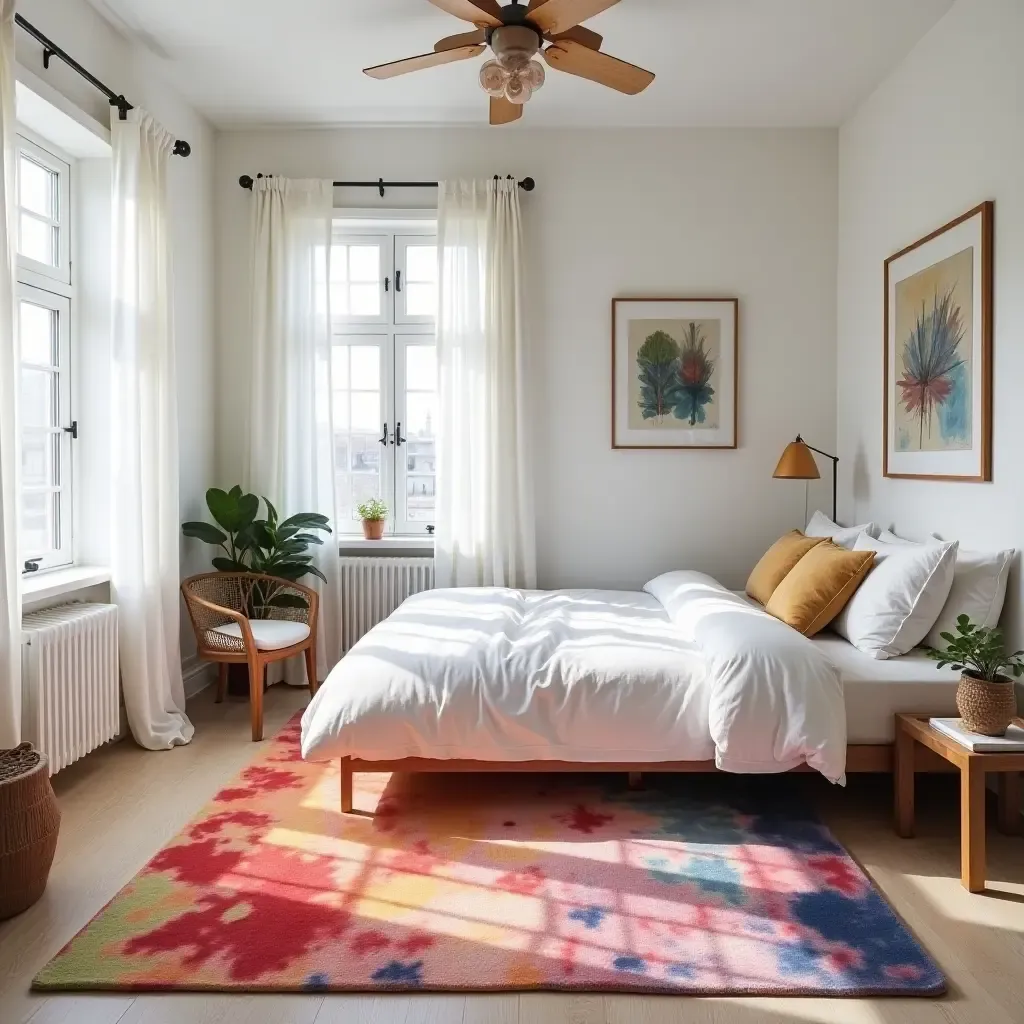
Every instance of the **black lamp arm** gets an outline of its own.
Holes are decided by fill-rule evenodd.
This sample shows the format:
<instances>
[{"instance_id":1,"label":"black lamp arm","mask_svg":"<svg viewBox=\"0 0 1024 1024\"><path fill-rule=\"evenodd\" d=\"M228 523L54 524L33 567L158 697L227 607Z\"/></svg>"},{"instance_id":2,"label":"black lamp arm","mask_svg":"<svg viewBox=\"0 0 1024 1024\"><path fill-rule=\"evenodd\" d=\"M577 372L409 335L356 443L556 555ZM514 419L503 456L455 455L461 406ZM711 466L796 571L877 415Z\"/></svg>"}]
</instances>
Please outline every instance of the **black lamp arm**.
<instances>
[{"instance_id":1,"label":"black lamp arm","mask_svg":"<svg viewBox=\"0 0 1024 1024\"><path fill-rule=\"evenodd\" d=\"M833 521L837 521L837 470L839 457L823 451L810 445L798 434L796 440L804 444L807 448L816 453L832 460L833 476Z\"/></svg>"}]
</instances>

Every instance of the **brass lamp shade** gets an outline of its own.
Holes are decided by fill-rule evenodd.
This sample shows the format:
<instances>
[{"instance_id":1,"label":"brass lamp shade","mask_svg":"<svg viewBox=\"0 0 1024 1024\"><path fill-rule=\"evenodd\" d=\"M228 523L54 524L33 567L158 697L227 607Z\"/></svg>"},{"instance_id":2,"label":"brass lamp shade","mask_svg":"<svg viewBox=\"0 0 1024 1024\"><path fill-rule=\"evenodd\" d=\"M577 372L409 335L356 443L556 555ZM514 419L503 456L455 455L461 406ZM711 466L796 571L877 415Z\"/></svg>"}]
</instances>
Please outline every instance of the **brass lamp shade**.
<instances>
[{"instance_id":1,"label":"brass lamp shade","mask_svg":"<svg viewBox=\"0 0 1024 1024\"><path fill-rule=\"evenodd\" d=\"M781 457L773 474L774 478L803 480L820 479L820 474L813 455L809 447L800 439L788 444Z\"/></svg>"}]
</instances>

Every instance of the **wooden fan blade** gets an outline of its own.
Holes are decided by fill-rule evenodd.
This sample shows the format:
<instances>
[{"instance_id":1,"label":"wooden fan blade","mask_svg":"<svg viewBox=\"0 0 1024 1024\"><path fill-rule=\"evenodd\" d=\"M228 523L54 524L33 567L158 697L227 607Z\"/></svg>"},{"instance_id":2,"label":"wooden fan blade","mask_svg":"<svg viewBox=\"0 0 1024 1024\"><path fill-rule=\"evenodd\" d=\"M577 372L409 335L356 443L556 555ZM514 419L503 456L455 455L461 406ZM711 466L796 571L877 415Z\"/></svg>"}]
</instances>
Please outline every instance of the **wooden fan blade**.
<instances>
[{"instance_id":1,"label":"wooden fan blade","mask_svg":"<svg viewBox=\"0 0 1024 1024\"><path fill-rule=\"evenodd\" d=\"M656 77L653 73L603 53L592 50L573 41L566 39L550 46L544 52L544 59L552 68L585 78L629 95L635 95L645 90Z\"/></svg>"},{"instance_id":2,"label":"wooden fan blade","mask_svg":"<svg viewBox=\"0 0 1024 1024\"><path fill-rule=\"evenodd\" d=\"M435 6L458 18L476 25L483 25L494 27L502 25L500 13L500 5L494 0L429 0Z\"/></svg>"},{"instance_id":3,"label":"wooden fan blade","mask_svg":"<svg viewBox=\"0 0 1024 1024\"><path fill-rule=\"evenodd\" d=\"M458 34L445 37L437 42L434 48L435 52L440 52L458 48L464 46L486 45L486 30L477 30L479 31Z\"/></svg>"},{"instance_id":4,"label":"wooden fan blade","mask_svg":"<svg viewBox=\"0 0 1024 1024\"><path fill-rule=\"evenodd\" d=\"M554 36L550 35L546 36L547 41L556 43L562 40L568 39L594 50L600 50L604 38L599 34L583 26L575 26L567 31Z\"/></svg>"},{"instance_id":5,"label":"wooden fan blade","mask_svg":"<svg viewBox=\"0 0 1024 1024\"><path fill-rule=\"evenodd\" d=\"M523 104L514 104L502 97L490 97L490 124L494 126L508 124L521 118L523 113Z\"/></svg>"},{"instance_id":6,"label":"wooden fan blade","mask_svg":"<svg viewBox=\"0 0 1024 1024\"><path fill-rule=\"evenodd\" d=\"M531 4L528 14L529 20L545 34L558 35L603 11L617 4L620 0L547 0L536 5Z\"/></svg>"},{"instance_id":7,"label":"wooden fan blade","mask_svg":"<svg viewBox=\"0 0 1024 1024\"><path fill-rule=\"evenodd\" d=\"M483 45L466 45L438 52L432 52L397 61L363 69L365 74L376 79L387 79L411 72L437 66L478 56L487 48Z\"/></svg>"}]
</instances>

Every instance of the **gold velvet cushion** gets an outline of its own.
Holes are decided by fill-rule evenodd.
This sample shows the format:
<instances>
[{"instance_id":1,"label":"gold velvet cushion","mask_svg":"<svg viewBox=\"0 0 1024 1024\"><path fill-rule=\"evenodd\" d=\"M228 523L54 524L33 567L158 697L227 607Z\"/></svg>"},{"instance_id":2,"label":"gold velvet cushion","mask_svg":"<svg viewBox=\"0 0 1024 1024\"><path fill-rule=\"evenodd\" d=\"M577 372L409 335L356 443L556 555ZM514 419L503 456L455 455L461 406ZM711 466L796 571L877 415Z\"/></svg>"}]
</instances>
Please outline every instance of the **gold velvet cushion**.
<instances>
[{"instance_id":1,"label":"gold velvet cushion","mask_svg":"<svg viewBox=\"0 0 1024 1024\"><path fill-rule=\"evenodd\" d=\"M798 530L793 530L776 541L761 558L750 575L746 585L746 593L765 606L778 586L804 556L814 547L822 543L824 538L806 536Z\"/></svg>"},{"instance_id":2,"label":"gold velvet cushion","mask_svg":"<svg viewBox=\"0 0 1024 1024\"><path fill-rule=\"evenodd\" d=\"M826 539L806 553L780 583L766 605L766 611L807 636L813 636L832 621L844 607L873 566L874 551L849 551Z\"/></svg>"}]
</instances>

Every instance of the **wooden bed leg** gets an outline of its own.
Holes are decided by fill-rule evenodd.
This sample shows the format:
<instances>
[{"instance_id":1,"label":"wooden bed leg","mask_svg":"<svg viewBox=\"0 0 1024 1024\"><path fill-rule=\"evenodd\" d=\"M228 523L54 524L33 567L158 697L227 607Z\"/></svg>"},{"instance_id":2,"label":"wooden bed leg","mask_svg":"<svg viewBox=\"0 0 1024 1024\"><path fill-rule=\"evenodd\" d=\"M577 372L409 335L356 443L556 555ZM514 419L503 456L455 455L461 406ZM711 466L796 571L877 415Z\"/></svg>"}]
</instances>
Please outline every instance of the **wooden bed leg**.
<instances>
[{"instance_id":1,"label":"wooden bed leg","mask_svg":"<svg viewBox=\"0 0 1024 1024\"><path fill-rule=\"evenodd\" d=\"M353 773L351 765L351 759L343 756L340 760L341 775L340 773L341 799L341 813L346 814L353 812Z\"/></svg>"},{"instance_id":2,"label":"wooden bed leg","mask_svg":"<svg viewBox=\"0 0 1024 1024\"><path fill-rule=\"evenodd\" d=\"M642 788L642 772L628 772L628 786L630 790L637 790Z\"/></svg>"}]
</instances>

